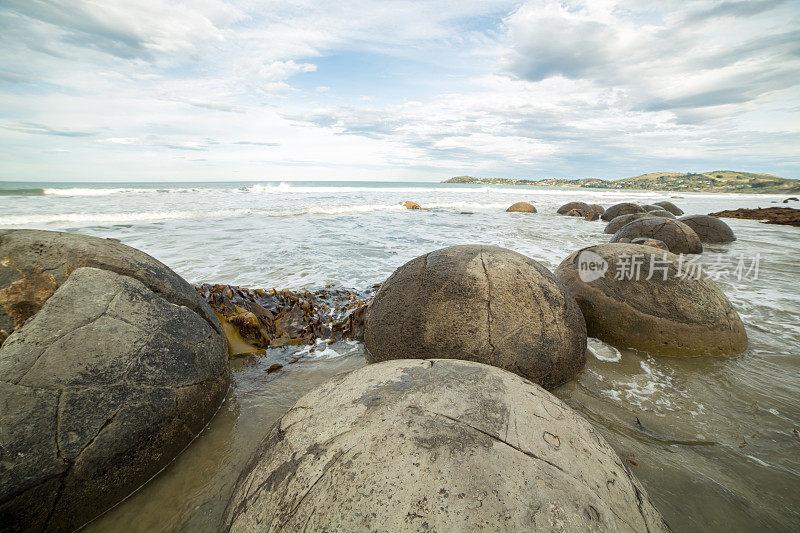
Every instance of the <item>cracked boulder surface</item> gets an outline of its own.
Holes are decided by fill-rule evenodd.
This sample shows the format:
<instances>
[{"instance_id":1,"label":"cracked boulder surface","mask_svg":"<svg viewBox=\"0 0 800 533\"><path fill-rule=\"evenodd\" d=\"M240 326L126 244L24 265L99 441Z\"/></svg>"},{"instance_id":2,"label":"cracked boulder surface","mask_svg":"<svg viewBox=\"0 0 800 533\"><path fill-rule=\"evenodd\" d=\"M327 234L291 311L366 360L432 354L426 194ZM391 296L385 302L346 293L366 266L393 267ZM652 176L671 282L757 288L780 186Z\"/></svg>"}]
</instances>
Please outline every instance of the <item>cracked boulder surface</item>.
<instances>
[{"instance_id":1,"label":"cracked boulder surface","mask_svg":"<svg viewBox=\"0 0 800 533\"><path fill-rule=\"evenodd\" d=\"M628 202L624 202L613 205L604 211L600 218L605 221L610 221L619 216L628 214L639 213L645 213L646 211L642 206Z\"/></svg>"},{"instance_id":2,"label":"cracked boulder surface","mask_svg":"<svg viewBox=\"0 0 800 533\"><path fill-rule=\"evenodd\" d=\"M376 527L388 531L638 531L663 532L669 530L639 482L598 432L561 401L534 383L501 369L477 363L447 359L401 360L373 364L335 377L301 398L271 429L239 477L223 517L221 531L373 531Z\"/></svg>"},{"instance_id":3,"label":"cracked boulder surface","mask_svg":"<svg viewBox=\"0 0 800 533\"><path fill-rule=\"evenodd\" d=\"M494 246L462 245L442 249L420 256L397 269L381 287L368 308L365 323L365 342L371 360L447 358L474 361L499 367L517 373L547 388L552 388L574 377L584 367L587 338L584 320L573 298L549 270L533 259L507 249Z\"/></svg>"},{"instance_id":4,"label":"cracked boulder surface","mask_svg":"<svg viewBox=\"0 0 800 533\"><path fill-rule=\"evenodd\" d=\"M604 233L613 235L615 233L624 226L633 221L644 217L651 216L647 213L631 213L633 214L621 215L616 217L608 223L604 229Z\"/></svg>"},{"instance_id":5,"label":"cracked boulder surface","mask_svg":"<svg viewBox=\"0 0 800 533\"><path fill-rule=\"evenodd\" d=\"M707 277L695 279L694 275L682 276L687 270L686 260L680 267L679 256L645 245L616 243L593 246L576 251L561 263L555 273L573 294L584 315L589 335L620 348L631 348L657 355L679 356L734 355L745 350L748 343L745 328L736 310L716 283ZM588 282L581 279L579 265L583 252L593 252L608 264L608 270L603 276ZM638 279L627 266L632 265L632 257L640 257L641 270ZM616 279L621 265L625 265L622 279ZM647 280L650 270L651 261L654 266L651 279Z\"/></svg>"},{"instance_id":6,"label":"cracked boulder surface","mask_svg":"<svg viewBox=\"0 0 800 533\"><path fill-rule=\"evenodd\" d=\"M80 267L93 267L114 272L137 279L154 292L171 302L185 306L202 316L216 329L221 330L218 321L211 310L196 293L193 288L167 266L141 251L122 244L116 240L51 231L21 229L17 230L0 230L0 329L9 334L37 312L44 303L69 276L71 272Z\"/></svg>"},{"instance_id":7,"label":"cracked boulder surface","mask_svg":"<svg viewBox=\"0 0 800 533\"><path fill-rule=\"evenodd\" d=\"M736 240L733 230L723 221L716 217L699 214L697 215L690 215L681 217L679 221L692 228L699 237L702 242L716 244L729 243Z\"/></svg>"},{"instance_id":8,"label":"cracked boulder surface","mask_svg":"<svg viewBox=\"0 0 800 533\"><path fill-rule=\"evenodd\" d=\"M0 348L0 523L4 531L72 531L119 502L166 466L198 434L215 413L228 388L229 374L226 345L217 319L192 288L175 273L143 253L108 240L117 258L88 257L90 262L109 264L109 268L83 267L65 252L76 239L87 239L86 248L95 251L107 245L103 239L38 232L0 232L0 250L14 261L17 280L31 279L31 272L48 275L59 285L34 314L17 327ZM121 274L129 250L128 264L138 265L129 275ZM30 233L41 234L47 245L34 245ZM48 259L50 245L64 245L52 251L57 259ZM15 248L27 239L32 249Z\"/></svg>"},{"instance_id":9,"label":"cracked boulder surface","mask_svg":"<svg viewBox=\"0 0 800 533\"><path fill-rule=\"evenodd\" d=\"M692 228L680 221L666 218L648 216L630 222L618 230L611 238L610 243L625 242L620 239L648 238L659 240L666 244L670 252L677 254L700 254L704 250L699 237Z\"/></svg>"},{"instance_id":10,"label":"cracked boulder surface","mask_svg":"<svg viewBox=\"0 0 800 533\"><path fill-rule=\"evenodd\" d=\"M654 205L660 206L660 207L676 216L680 216L684 214L684 211L677 206L673 203L665 200L665 201L654 202L656 203Z\"/></svg>"}]
</instances>

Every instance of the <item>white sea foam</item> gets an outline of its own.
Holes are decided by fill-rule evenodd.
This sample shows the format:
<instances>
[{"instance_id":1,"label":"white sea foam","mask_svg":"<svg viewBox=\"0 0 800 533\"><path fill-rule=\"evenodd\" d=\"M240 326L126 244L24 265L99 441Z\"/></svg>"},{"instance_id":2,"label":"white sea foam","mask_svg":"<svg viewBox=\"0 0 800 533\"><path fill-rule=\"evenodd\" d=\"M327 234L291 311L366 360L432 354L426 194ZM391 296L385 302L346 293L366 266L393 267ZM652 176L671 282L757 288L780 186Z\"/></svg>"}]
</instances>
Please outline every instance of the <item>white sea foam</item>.
<instances>
[{"instance_id":1,"label":"white sea foam","mask_svg":"<svg viewBox=\"0 0 800 533\"><path fill-rule=\"evenodd\" d=\"M603 342L598 339L592 338L588 338L588 350L598 359L605 362L618 362L622 359L622 354L618 349Z\"/></svg>"}]
</instances>

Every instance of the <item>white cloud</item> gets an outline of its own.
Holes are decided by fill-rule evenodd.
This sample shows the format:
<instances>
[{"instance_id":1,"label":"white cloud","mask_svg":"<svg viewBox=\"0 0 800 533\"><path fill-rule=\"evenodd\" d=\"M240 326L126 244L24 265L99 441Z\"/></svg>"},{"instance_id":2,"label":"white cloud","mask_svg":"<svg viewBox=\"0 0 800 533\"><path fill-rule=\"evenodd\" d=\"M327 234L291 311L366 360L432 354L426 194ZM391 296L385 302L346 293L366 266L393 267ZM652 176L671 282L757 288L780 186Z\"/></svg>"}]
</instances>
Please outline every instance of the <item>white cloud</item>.
<instances>
[{"instance_id":1,"label":"white cloud","mask_svg":"<svg viewBox=\"0 0 800 533\"><path fill-rule=\"evenodd\" d=\"M484 175L625 175L665 167L743 166L776 173L797 173L798 113L800 106L797 2L672 0L654 3L645 0L537 1L357 1L198 0L187 4L168 1L7 0L0 15L0 178L88 177L167 179L237 177L444 177L465 168ZM42 157L43 150L62 150L57 161Z\"/></svg>"}]
</instances>

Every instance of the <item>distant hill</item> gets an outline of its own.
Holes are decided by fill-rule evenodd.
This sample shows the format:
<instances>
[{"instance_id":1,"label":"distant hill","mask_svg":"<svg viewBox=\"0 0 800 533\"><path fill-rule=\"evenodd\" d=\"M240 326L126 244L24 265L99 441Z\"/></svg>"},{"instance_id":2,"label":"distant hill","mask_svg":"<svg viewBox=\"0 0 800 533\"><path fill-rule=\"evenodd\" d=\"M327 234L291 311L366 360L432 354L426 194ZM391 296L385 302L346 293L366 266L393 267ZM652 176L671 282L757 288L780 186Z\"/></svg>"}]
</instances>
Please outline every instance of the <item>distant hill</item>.
<instances>
[{"instance_id":1,"label":"distant hill","mask_svg":"<svg viewBox=\"0 0 800 533\"><path fill-rule=\"evenodd\" d=\"M502 178L479 178L468 176L461 176L444 180L443 183L477 183L515 185L571 187L580 188L650 190L694 192L718 192L780 194L800 193L800 180L784 178L773 175L722 170L700 173L685 173L663 172L649 173L634 177L615 180L607 180L595 178L571 179L543 179L537 180Z\"/></svg>"}]
</instances>

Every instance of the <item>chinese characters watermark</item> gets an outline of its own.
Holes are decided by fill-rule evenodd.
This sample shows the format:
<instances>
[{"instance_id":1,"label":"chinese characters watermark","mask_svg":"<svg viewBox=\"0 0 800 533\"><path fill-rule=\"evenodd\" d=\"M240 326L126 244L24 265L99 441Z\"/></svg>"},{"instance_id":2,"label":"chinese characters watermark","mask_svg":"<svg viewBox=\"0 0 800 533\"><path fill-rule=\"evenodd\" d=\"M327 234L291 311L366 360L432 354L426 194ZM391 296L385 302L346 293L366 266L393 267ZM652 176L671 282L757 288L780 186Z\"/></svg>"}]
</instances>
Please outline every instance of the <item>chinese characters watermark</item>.
<instances>
[{"instance_id":1,"label":"chinese characters watermark","mask_svg":"<svg viewBox=\"0 0 800 533\"><path fill-rule=\"evenodd\" d=\"M750 257L740 254L734 257L720 253L702 256L694 255L676 254L678 258L677 263L665 254L623 254L619 255L612 271L607 260L598 254L589 250L579 253L577 267L580 279L587 283L602 278L611 270L616 280L643 280L660 279L665 281L669 278L692 279L699 280L705 276L715 281L723 280L754 281L758 279L761 257L760 253Z\"/></svg>"}]
</instances>

